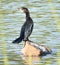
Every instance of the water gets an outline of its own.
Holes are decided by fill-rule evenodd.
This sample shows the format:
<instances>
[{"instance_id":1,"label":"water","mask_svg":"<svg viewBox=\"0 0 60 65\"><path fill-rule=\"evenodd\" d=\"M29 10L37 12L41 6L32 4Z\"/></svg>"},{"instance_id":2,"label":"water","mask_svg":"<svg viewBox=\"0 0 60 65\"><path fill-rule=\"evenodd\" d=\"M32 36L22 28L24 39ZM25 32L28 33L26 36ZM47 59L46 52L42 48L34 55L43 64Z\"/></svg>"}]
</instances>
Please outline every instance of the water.
<instances>
[{"instance_id":1,"label":"water","mask_svg":"<svg viewBox=\"0 0 60 65\"><path fill-rule=\"evenodd\" d=\"M0 34L0 65L3 65L7 63L3 63L7 61L9 62L8 63L7 65L9 64L10 65L60 65L60 29L59 31L60 27L59 25L60 23L57 24L58 20L59 22L60 14L60 0L52 0L52 2L49 2L49 0L24 0L25 1L19 0L13 0L15 1L9 0L1 0L0 3L0 31L1 29ZM12 44L11 42L16 38L19 36L21 27L23 24L25 20L25 16L23 12L22 14L21 12L16 9L20 7L21 7L24 6L28 8L30 12L30 14L34 22L34 29L30 37L31 40L38 43L38 45L42 44L50 47L53 51L54 52L50 55L49 55L42 57L33 57L29 58L32 60L30 61L28 57L23 57L21 53L22 52L20 52L23 47L24 42L23 42L20 44ZM8 60L5 59L6 61L4 61L4 57L5 58L8 58Z\"/></svg>"}]
</instances>

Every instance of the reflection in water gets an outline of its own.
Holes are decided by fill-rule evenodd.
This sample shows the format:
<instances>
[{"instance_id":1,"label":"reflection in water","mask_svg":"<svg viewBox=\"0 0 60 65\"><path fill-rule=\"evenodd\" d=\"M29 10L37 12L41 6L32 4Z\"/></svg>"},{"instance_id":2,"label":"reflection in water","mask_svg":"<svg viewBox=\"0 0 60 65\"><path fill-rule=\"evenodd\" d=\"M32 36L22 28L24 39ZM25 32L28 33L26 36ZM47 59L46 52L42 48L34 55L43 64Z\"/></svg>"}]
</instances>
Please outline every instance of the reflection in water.
<instances>
[{"instance_id":1,"label":"reflection in water","mask_svg":"<svg viewBox=\"0 0 60 65\"><path fill-rule=\"evenodd\" d=\"M28 65L34 65L39 64L40 60L40 57L33 57L29 56L31 57L24 57L24 61L26 61L24 63Z\"/></svg>"},{"instance_id":2,"label":"reflection in water","mask_svg":"<svg viewBox=\"0 0 60 65\"><path fill-rule=\"evenodd\" d=\"M48 55L47 56L37 57L30 57L32 56L28 57L22 57L24 61L24 64L29 65L45 65L49 64L50 65L54 62L56 61L53 61L53 60L52 56Z\"/></svg>"}]
</instances>

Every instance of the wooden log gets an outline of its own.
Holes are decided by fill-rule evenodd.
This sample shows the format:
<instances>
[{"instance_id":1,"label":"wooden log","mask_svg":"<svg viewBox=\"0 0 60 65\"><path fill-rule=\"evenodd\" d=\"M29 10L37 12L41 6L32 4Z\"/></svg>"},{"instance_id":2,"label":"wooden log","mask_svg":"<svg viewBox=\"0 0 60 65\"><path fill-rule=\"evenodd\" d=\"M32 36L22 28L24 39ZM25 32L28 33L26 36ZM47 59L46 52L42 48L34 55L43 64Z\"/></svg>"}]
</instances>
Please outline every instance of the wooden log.
<instances>
[{"instance_id":1,"label":"wooden log","mask_svg":"<svg viewBox=\"0 0 60 65\"><path fill-rule=\"evenodd\" d=\"M25 45L24 47L21 51L24 56L43 56L51 53L51 49L50 48L43 45L38 46L37 44L29 41L27 41L26 40Z\"/></svg>"}]
</instances>

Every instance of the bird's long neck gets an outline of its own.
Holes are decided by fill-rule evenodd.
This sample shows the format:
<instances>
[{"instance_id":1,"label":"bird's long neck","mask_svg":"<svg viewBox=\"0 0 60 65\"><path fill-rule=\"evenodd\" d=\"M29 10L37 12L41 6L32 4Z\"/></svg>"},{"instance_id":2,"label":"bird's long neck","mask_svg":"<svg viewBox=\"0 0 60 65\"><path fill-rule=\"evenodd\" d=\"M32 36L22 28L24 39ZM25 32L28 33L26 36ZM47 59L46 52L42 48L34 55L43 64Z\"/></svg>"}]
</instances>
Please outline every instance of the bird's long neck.
<instances>
[{"instance_id":1,"label":"bird's long neck","mask_svg":"<svg viewBox=\"0 0 60 65\"><path fill-rule=\"evenodd\" d=\"M30 17L30 16L29 12L26 12L26 19Z\"/></svg>"}]
</instances>

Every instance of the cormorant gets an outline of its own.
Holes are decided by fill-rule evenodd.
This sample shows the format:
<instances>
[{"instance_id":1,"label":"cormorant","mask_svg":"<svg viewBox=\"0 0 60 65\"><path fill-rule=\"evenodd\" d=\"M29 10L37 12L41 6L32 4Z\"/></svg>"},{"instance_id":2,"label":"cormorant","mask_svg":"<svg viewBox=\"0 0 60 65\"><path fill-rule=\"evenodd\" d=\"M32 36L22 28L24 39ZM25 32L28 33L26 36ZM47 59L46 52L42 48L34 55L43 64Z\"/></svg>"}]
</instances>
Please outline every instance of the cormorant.
<instances>
[{"instance_id":1,"label":"cormorant","mask_svg":"<svg viewBox=\"0 0 60 65\"><path fill-rule=\"evenodd\" d=\"M30 40L27 38L31 35L33 28L33 21L30 16L29 11L26 7L21 7L20 10L26 14L26 20L21 29L20 35L17 39L12 42L13 43L20 43L22 40L26 42L26 41Z\"/></svg>"}]
</instances>

